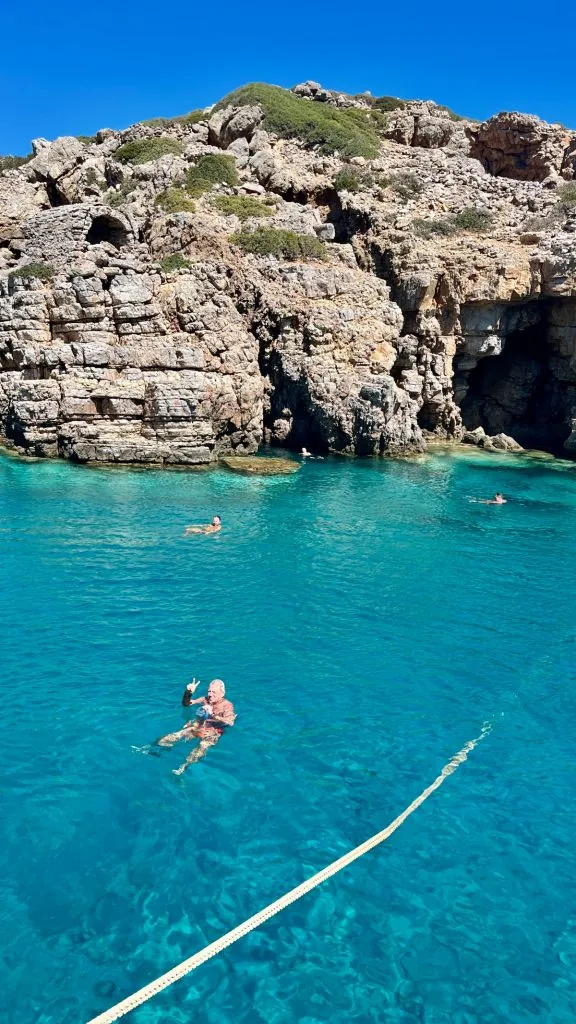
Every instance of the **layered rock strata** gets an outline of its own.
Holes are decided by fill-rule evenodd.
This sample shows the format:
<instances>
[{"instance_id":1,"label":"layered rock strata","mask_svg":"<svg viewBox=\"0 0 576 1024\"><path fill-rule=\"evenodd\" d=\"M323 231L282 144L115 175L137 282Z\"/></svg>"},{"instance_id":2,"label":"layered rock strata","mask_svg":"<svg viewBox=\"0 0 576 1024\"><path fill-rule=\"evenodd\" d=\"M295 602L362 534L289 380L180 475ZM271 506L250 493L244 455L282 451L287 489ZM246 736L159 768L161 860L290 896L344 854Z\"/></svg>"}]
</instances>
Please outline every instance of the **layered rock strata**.
<instances>
[{"instance_id":1,"label":"layered rock strata","mask_svg":"<svg viewBox=\"0 0 576 1024\"><path fill-rule=\"evenodd\" d=\"M22 167L0 173L0 433L23 453L95 461L189 464L209 462L224 454L253 454L262 443L366 455L421 451L430 435L453 439L510 436L524 446L576 450L576 240L575 136L559 127L516 114L502 114L481 125L459 119L432 103L406 103L381 120L378 156L345 158L267 129L261 105L224 106L193 124L182 121L101 132L88 144L73 138L34 142L34 157ZM167 189L180 189L203 156L224 153L235 161L238 184L216 184L197 198L195 210L168 214L157 203ZM318 256L293 258L245 252L233 233L257 229L263 226L323 241ZM178 151L132 166L114 156L125 143L160 137L178 140ZM307 83L294 89L301 101L369 111L372 98L350 97ZM269 216L241 221L215 201L219 197L253 197L267 202Z\"/></svg>"}]
</instances>

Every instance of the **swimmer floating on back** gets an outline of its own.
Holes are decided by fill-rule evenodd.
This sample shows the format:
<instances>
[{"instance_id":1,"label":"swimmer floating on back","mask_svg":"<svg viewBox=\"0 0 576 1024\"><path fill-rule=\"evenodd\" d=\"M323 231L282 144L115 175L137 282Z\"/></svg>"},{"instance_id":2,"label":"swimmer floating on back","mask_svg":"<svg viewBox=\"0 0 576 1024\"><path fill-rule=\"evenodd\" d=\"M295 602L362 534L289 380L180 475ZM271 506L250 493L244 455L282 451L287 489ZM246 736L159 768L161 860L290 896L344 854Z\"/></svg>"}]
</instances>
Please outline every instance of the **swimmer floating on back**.
<instances>
[{"instance_id":1,"label":"swimmer floating on back","mask_svg":"<svg viewBox=\"0 0 576 1024\"><path fill-rule=\"evenodd\" d=\"M323 456L316 456L311 454L304 446L301 450L300 454L302 458L307 458L319 460L323 460Z\"/></svg>"},{"instance_id":2,"label":"swimmer floating on back","mask_svg":"<svg viewBox=\"0 0 576 1024\"><path fill-rule=\"evenodd\" d=\"M195 680L186 687L182 701L183 706L199 705L195 721L190 720L182 729L162 737L157 742L159 746L170 747L180 740L199 740L198 744L179 768L174 770L174 774L182 775L189 765L198 761L207 753L208 749L217 743L226 729L233 726L236 718L233 704L225 698L225 686L222 680L216 679L209 684L207 697L191 699L200 682Z\"/></svg>"},{"instance_id":3,"label":"swimmer floating on back","mask_svg":"<svg viewBox=\"0 0 576 1024\"><path fill-rule=\"evenodd\" d=\"M185 535L192 534L213 534L219 532L222 527L222 521L220 516L216 515L213 518L210 524L189 526L184 531Z\"/></svg>"}]
</instances>

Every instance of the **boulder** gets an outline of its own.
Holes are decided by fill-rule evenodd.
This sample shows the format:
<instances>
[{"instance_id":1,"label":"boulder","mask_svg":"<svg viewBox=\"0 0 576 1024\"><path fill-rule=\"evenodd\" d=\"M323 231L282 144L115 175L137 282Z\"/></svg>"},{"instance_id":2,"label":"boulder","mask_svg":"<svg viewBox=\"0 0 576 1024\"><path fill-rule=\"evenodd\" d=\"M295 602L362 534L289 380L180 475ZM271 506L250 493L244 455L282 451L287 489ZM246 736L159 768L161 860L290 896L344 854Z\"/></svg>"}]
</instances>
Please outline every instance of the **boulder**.
<instances>
[{"instance_id":1,"label":"boulder","mask_svg":"<svg viewBox=\"0 0 576 1024\"><path fill-rule=\"evenodd\" d=\"M492 449L503 451L519 452L524 450L522 446L512 437L501 432L494 435L487 435L483 427L479 426L473 430L469 430L465 431L462 437L462 443L472 445L486 449Z\"/></svg>"},{"instance_id":2,"label":"boulder","mask_svg":"<svg viewBox=\"0 0 576 1024\"><path fill-rule=\"evenodd\" d=\"M249 142L264 117L264 110L259 104L236 107L226 107L212 115L208 123L209 134L208 139L209 143L225 149L235 140L243 138Z\"/></svg>"},{"instance_id":3,"label":"boulder","mask_svg":"<svg viewBox=\"0 0 576 1024\"><path fill-rule=\"evenodd\" d=\"M562 170L566 151L574 139L573 134L560 126L548 124L535 116L516 113L501 113L470 129L471 144L470 155L479 160L490 174L519 180L544 182L550 175L559 176Z\"/></svg>"},{"instance_id":4,"label":"boulder","mask_svg":"<svg viewBox=\"0 0 576 1024\"><path fill-rule=\"evenodd\" d=\"M51 143L47 143L43 140L36 140L33 144L36 154L27 166L40 179L55 182L79 163L85 154L85 147L76 137L61 137Z\"/></svg>"},{"instance_id":5,"label":"boulder","mask_svg":"<svg viewBox=\"0 0 576 1024\"><path fill-rule=\"evenodd\" d=\"M289 459L281 458L221 457L220 462L225 468L239 474L265 476L288 475L295 474L300 468L300 463Z\"/></svg>"}]
</instances>

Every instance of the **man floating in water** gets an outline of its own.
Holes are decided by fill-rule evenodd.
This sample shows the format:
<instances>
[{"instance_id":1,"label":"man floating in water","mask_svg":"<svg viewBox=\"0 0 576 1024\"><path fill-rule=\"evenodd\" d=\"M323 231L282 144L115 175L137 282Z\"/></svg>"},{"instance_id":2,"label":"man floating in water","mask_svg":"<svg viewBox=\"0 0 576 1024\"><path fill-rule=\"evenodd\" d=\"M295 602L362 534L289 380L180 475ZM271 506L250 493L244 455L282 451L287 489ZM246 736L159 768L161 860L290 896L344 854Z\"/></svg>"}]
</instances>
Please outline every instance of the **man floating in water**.
<instances>
[{"instance_id":1,"label":"man floating in water","mask_svg":"<svg viewBox=\"0 0 576 1024\"><path fill-rule=\"evenodd\" d=\"M480 503L490 504L495 505L501 505L507 503L507 501L500 492L497 492L493 499L480 499Z\"/></svg>"},{"instance_id":2,"label":"man floating in water","mask_svg":"<svg viewBox=\"0 0 576 1024\"><path fill-rule=\"evenodd\" d=\"M199 740L198 744L179 768L173 771L178 775L182 775L189 765L198 761L207 753L208 749L217 743L226 729L233 726L236 718L233 705L229 700L225 699L225 686L222 680L216 679L209 684L207 697L192 699L192 695L200 684L195 680L187 686L182 699L183 706L199 705L195 720L187 722L181 730L164 736L157 741L159 746L170 747L180 740Z\"/></svg>"},{"instance_id":3,"label":"man floating in water","mask_svg":"<svg viewBox=\"0 0 576 1024\"><path fill-rule=\"evenodd\" d=\"M213 518L210 524L190 526L185 529L185 535L192 534L211 534L218 533L222 527L222 521L220 516L216 515Z\"/></svg>"}]
</instances>

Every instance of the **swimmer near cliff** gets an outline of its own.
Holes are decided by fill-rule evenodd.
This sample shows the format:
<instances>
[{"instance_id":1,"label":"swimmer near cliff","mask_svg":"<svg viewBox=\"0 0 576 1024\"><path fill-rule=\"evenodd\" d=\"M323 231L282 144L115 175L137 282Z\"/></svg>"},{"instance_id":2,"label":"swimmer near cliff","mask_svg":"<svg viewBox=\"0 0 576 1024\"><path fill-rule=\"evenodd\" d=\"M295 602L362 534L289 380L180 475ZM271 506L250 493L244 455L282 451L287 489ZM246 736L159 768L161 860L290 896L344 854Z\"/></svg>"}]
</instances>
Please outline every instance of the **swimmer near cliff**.
<instances>
[{"instance_id":1,"label":"swimmer near cliff","mask_svg":"<svg viewBox=\"0 0 576 1024\"><path fill-rule=\"evenodd\" d=\"M200 684L199 681L194 680L186 687L181 704L186 707L197 706L196 717L185 724L182 729L162 737L157 742L158 746L171 747L180 740L189 741L197 739L198 743L180 767L174 770L174 774L182 775L189 766L204 757L210 748L216 745L225 731L233 726L236 718L233 704L225 698L225 685L221 679L213 679L208 686L207 696L193 699L193 695Z\"/></svg>"},{"instance_id":2,"label":"swimmer near cliff","mask_svg":"<svg viewBox=\"0 0 576 1024\"><path fill-rule=\"evenodd\" d=\"M218 533L222 530L222 521L220 516L215 515L209 524L187 526L184 532L184 535L199 534L203 534L208 535Z\"/></svg>"}]
</instances>

